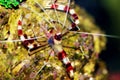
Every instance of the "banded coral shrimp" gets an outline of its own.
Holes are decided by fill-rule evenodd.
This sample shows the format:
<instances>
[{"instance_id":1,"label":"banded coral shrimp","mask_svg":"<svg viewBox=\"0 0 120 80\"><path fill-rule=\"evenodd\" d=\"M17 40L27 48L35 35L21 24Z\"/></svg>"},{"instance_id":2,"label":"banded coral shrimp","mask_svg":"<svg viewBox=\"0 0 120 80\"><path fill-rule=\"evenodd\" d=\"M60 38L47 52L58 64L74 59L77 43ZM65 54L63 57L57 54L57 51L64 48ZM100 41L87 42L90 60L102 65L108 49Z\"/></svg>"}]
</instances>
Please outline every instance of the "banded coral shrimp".
<instances>
[{"instance_id":1,"label":"banded coral shrimp","mask_svg":"<svg viewBox=\"0 0 120 80\"><path fill-rule=\"evenodd\" d=\"M91 73L94 72L94 68L97 58L98 55L105 45L105 37L100 38L102 37L100 36L106 36L108 35L100 34L96 34L93 32L101 33L99 29L94 27L96 26L91 23L90 23L88 19L84 21L91 24L87 25L85 25L81 17L76 10L69 8L70 4L70 0L69 0L69 4L67 0L65 1L68 3L65 3L61 0L56 1L56 3L51 2L50 1L48 6L47 0L41 1L36 0L34 1L30 1L28 0L27 2L22 4L19 9L14 12L11 16L9 20L10 29L9 30L7 38L4 35L2 39L6 39L6 41L0 41L2 42L6 42L5 46L8 48L6 53L10 55L14 56L11 61L11 66L12 67L8 66L8 71L11 73L13 77L21 79L48 79L46 80L53 79L58 79L62 78L67 79L67 73L70 78L70 80L73 76L75 80L79 78L80 76L80 79L88 78L90 79L94 77ZM84 27L80 26L83 25ZM18 40L15 39L20 39Z\"/></svg>"}]
</instances>

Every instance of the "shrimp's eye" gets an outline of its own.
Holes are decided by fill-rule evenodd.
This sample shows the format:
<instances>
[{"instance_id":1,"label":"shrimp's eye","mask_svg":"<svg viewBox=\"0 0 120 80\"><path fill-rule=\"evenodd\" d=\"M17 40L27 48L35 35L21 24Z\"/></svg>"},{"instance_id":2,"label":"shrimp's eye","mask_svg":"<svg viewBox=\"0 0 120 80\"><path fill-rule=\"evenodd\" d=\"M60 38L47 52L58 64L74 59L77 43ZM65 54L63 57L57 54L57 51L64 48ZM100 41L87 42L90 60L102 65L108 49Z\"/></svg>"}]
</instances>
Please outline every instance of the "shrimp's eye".
<instances>
[{"instance_id":1,"label":"shrimp's eye","mask_svg":"<svg viewBox=\"0 0 120 80\"><path fill-rule=\"evenodd\" d=\"M61 34L55 34L54 38L57 40L61 40L62 36Z\"/></svg>"}]
</instances>

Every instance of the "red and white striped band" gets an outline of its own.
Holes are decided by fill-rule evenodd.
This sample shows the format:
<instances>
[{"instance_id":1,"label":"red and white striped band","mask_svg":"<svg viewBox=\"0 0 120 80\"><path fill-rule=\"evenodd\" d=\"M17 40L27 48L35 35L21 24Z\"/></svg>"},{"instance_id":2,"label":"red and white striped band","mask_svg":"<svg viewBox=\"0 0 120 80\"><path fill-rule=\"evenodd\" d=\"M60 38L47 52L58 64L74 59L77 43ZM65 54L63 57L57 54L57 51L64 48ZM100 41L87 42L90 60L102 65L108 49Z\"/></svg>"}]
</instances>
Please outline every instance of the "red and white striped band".
<instances>
[{"instance_id":1,"label":"red and white striped band","mask_svg":"<svg viewBox=\"0 0 120 80\"><path fill-rule=\"evenodd\" d=\"M67 56L66 52L64 50L58 53L58 59L60 60L65 64L67 72L71 75L69 76L73 76L73 68L69 59Z\"/></svg>"},{"instance_id":2,"label":"red and white striped band","mask_svg":"<svg viewBox=\"0 0 120 80\"><path fill-rule=\"evenodd\" d=\"M75 14L75 10L70 8L70 7L64 5L52 4L53 5L48 5L44 8L49 9L54 9L62 11L67 12L70 14L73 19L74 22L72 23L71 27L72 29L77 28L76 26L80 23L79 20L79 19L76 13Z\"/></svg>"},{"instance_id":3,"label":"red and white striped band","mask_svg":"<svg viewBox=\"0 0 120 80\"><path fill-rule=\"evenodd\" d=\"M26 34L23 34L23 31L22 31L22 22L20 18L18 22L18 35L19 35L21 41L22 40L22 42L25 48L27 48L27 49L33 49L36 48L40 46L38 44L33 44L34 43L34 39L30 39L28 37ZM28 39L29 39L29 40Z\"/></svg>"}]
</instances>

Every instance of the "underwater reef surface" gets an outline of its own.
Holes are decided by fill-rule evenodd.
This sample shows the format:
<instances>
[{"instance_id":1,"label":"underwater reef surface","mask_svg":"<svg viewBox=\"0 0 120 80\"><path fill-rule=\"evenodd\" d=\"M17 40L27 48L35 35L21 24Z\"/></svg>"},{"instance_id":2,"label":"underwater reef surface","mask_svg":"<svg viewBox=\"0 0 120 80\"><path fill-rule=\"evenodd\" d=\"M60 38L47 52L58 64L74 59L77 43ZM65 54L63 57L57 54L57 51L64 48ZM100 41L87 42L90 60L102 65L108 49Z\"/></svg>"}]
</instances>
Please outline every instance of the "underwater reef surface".
<instances>
[{"instance_id":1,"label":"underwater reef surface","mask_svg":"<svg viewBox=\"0 0 120 80\"><path fill-rule=\"evenodd\" d=\"M85 12L85 10L76 5L73 0L72 1L64 0L50 0L52 1L44 0L27 0L23 2L22 2L17 9L13 7L14 8L5 8L4 6L0 6L0 79L13 79L18 80L16 79L25 80L34 80L32 79L39 80L84 80L88 79L95 80L106 80L108 72L107 73L106 67L104 62L103 62L99 59L99 55L103 49L105 49L106 42L106 38L104 36L100 36L97 34L104 34L104 32L100 30L98 26L94 23L94 19L89 15ZM73 70L73 75L72 73Z\"/></svg>"}]
</instances>

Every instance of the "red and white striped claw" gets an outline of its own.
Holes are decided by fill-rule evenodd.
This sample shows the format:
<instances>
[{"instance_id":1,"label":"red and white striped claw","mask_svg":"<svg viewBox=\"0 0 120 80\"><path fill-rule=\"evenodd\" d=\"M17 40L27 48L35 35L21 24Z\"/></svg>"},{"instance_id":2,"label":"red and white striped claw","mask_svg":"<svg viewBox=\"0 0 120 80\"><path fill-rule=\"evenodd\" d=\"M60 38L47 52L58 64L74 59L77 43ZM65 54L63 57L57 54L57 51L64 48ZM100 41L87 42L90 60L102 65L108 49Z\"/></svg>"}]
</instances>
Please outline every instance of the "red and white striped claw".
<instances>
[{"instance_id":1,"label":"red and white striped claw","mask_svg":"<svg viewBox=\"0 0 120 80\"><path fill-rule=\"evenodd\" d=\"M44 8L49 9L55 9L61 11L68 12L73 19L74 22L72 23L70 28L73 30L77 30L79 28L77 26L80 22L78 17L74 9L72 9L68 6L56 4L50 4L52 5L48 5Z\"/></svg>"}]
</instances>

